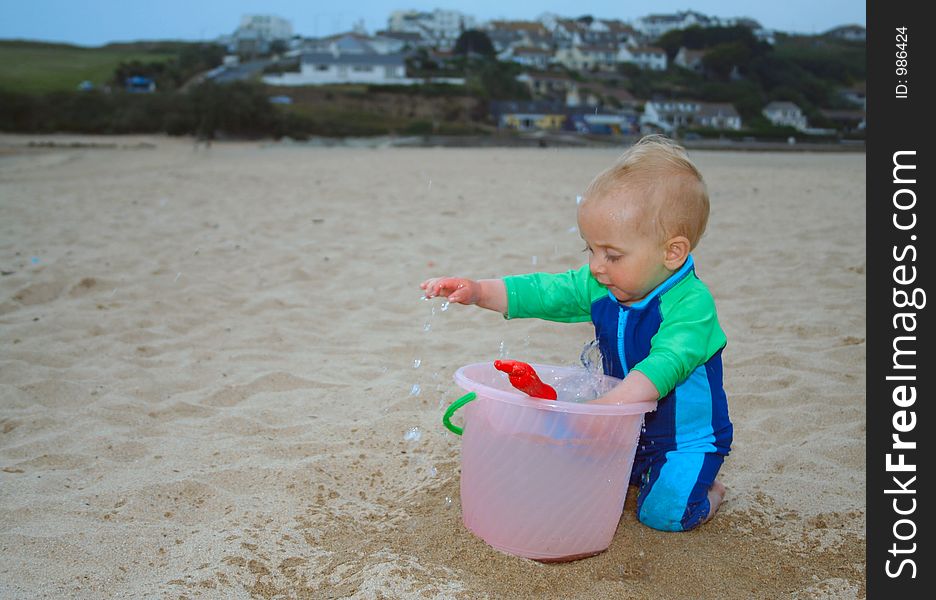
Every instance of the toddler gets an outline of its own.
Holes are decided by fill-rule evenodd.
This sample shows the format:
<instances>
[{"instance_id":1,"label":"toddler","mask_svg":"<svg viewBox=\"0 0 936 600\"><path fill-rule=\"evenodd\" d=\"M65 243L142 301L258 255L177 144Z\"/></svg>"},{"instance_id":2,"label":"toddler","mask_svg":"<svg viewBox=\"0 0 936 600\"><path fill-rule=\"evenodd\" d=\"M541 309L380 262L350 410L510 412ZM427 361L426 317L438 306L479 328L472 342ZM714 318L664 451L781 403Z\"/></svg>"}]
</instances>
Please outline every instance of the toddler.
<instances>
[{"instance_id":1,"label":"toddler","mask_svg":"<svg viewBox=\"0 0 936 600\"><path fill-rule=\"evenodd\" d=\"M630 483L639 487L636 515L641 522L660 531L687 531L712 518L724 496L725 488L715 477L730 449L733 434L723 387L721 354L726 342L710 292L695 274L692 252L708 224L709 203L705 182L683 148L663 136L646 136L624 153L612 166L595 177L586 189L577 211L578 227L589 258L587 266L559 274L536 273L476 281L452 277L432 278L420 284L427 297L444 296L453 303L472 304L502 313L507 319L532 317L562 322L593 322L606 373L624 381L594 402L616 403L656 401L656 410L645 415L645 429L640 436Z\"/></svg>"}]
</instances>

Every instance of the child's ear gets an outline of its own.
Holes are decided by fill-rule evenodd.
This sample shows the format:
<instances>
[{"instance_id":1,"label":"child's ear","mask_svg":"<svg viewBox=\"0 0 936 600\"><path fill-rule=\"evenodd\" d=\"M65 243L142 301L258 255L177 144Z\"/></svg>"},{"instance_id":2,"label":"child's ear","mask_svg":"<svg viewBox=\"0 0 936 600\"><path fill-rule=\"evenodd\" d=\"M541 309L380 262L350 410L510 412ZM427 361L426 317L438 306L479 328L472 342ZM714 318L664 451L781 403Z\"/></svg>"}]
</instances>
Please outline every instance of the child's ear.
<instances>
[{"instance_id":1,"label":"child's ear","mask_svg":"<svg viewBox=\"0 0 936 600\"><path fill-rule=\"evenodd\" d=\"M685 236L677 236L666 241L665 247L664 264L668 270L674 271L682 266L689 254L690 250L690 242Z\"/></svg>"}]
</instances>

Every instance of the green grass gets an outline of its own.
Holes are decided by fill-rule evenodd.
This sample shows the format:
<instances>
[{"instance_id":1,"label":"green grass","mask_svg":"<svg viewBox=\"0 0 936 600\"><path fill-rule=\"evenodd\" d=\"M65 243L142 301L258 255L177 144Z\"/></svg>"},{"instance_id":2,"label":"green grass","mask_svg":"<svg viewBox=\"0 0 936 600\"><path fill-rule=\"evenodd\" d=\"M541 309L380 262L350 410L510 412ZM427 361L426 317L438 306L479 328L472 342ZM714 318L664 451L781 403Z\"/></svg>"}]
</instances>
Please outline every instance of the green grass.
<instances>
[{"instance_id":1,"label":"green grass","mask_svg":"<svg viewBox=\"0 0 936 600\"><path fill-rule=\"evenodd\" d=\"M132 44L88 48L61 44L53 44L3 39L0 43L0 89L29 93L40 93L75 90L81 82L87 80L98 86L106 84L113 76L115 70L120 62L135 60L153 62L174 58L176 54L169 46L157 45L150 50L146 45Z\"/></svg>"}]
</instances>

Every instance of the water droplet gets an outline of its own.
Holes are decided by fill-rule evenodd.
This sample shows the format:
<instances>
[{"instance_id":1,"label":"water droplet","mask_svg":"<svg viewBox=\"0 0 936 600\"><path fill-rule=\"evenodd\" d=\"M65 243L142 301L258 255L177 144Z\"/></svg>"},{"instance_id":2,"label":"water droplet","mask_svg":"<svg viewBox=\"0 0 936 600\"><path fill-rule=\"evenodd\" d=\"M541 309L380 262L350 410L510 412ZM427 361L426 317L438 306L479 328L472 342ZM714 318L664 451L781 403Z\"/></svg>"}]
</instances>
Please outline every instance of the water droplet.
<instances>
[{"instance_id":1,"label":"water droplet","mask_svg":"<svg viewBox=\"0 0 936 600\"><path fill-rule=\"evenodd\" d=\"M446 496L444 500L445 505L447 508L451 506L453 502L451 497Z\"/></svg>"},{"instance_id":2,"label":"water droplet","mask_svg":"<svg viewBox=\"0 0 936 600\"><path fill-rule=\"evenodd\" d=\"M445 302L444 300L440 307L441 311L447 311L450 305L450 303L447 299Z\"/></svg>"},{"instance_id":3,"label":"water droplet","mask_svg":"<svg viewBox=\"0 0 936 600\"><path fill-rule=\"evenodd\" d=\"M537 265L538 261L538 257L535 255L534 254L531 258L531 262L533 266Z\"/></svg>"},{"instance_id":4,"label":"water droplet","mask_svg":"<svg viewBox=\"0 0 936 600\"><path fill-rule=\"evenodd\" d=\"M429 471L430 478L431 477L435 477L439 474L437 470L434 466L430 466Z\"/></svg>"},{"instance_id":5,"label":"water droplet","mask_svg":"<svg viewBox=\"0 0 936 600\"><path fill-rule=\"evenodd\" d=\"M421 437L421 432L419 427L413 427L408 429L404 435L404 441L414 442L419 441Z\"/></svg>"},{"instance_id":6,"label":"water droplet","mask_svg":"<svg viewBox=\"0 0 936 600\"><path fill-rule=\"evenodd\" d=\"M421 392L421 388L420 384L417 383L412 386L410 394L412 396L418 396Z\"/></svg>"},{"instance_id":7,"label":"water droplet","mask_svg":"<svg viewBox=\"0 0 936 600\"><path fill-rule=\"evenodd\" d=\"M416 369L420 367L421 363L421 359L417 358L413 360L413 368Z\"/></svg>"},{"instance_id":8,"label":"water droplet","mask_svg":"<svg viewBox=\"0 0 936 600\"><path fill-rule=\"evenodd\" d=\"M581 195L577 195L576 198L576 204L578 205L582 203L583 198Z\"/></svg>"},{"instance_id":9,"label":"water droplet","mask_svg":"<svg viewBox=\"0 0 936 600\"><path fill-rule=\"evenodd\" d=\"M174 282L178 281L178 280L182 274L182 272L178 272L174 280Z\"/></svg>"},{"instance_id":10,"label":"water droplet","mask_svg":"<svg viewBox=\"0 0 936 600\"><path fill-rule=\"evenodd\" d=\"M40 258L36 256L32 256L30 260L31 260L32 264L37 264L40 262Z\"/></svg>"},{"instance_id":11,"label":"water droplet","mask_svg":"<svg viewBox=\"0 0 936 600\"><path fill-rule=\"evenodd\" d=\"M505 342L501 341L499 345L499 358L503 358L502 359L507 357L508 353Z\"/></svg>"},{"instance_id":12,"label":"water droplet","mask_svg":"<svg viewBox=\"0 0 936 600\"><path fill-rule=\"evenodd\" d=\"M569 233L576 233L578 230L577 226L572 226L574 227L570 227L567 231Z\"/></svg>"},{"instance_id":13,"label":"water droplet","mask_svg":"<svg viewBox=\"0 0 936 600\"><path fill-rule=\"evenodd\" d=\"M431 322L428 321L424 323L423 330L425 332L429 332L431 329Z\"/></svg>"}]
</instances>

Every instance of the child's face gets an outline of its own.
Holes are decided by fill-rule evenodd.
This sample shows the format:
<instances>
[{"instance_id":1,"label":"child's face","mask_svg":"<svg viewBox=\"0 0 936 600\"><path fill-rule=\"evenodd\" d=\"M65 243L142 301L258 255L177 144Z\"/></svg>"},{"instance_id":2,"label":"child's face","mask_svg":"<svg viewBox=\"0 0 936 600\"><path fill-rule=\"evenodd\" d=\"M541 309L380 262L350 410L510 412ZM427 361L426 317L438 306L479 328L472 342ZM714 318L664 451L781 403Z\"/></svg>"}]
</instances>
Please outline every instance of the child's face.
<instances>
[{"instance_id":1,"label":"child's face","mask_svg":"<svg viewBox=\"0 0 936 600\"><path fill-rule=\"evenodd\" d=\"M589 256L589 267L595 278L609 289L613 296L627 305L642 299L672 274L666 264L666 244L654 236L641 232L637 226L640 212L634 204L620 198L608 199L596 199L584 202L578 209L578 226ZM627 194L619 191L618 196Z\"/></svg>"}]
</instances>

